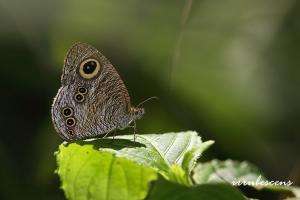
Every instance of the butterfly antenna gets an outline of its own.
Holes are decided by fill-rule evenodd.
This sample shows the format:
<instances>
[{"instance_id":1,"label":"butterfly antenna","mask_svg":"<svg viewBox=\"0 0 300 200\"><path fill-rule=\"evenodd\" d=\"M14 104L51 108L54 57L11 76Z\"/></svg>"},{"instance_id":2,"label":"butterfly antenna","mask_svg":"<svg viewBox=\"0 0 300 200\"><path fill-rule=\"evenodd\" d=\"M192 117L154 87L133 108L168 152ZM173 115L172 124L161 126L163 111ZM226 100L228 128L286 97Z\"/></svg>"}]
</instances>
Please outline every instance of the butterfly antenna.
<instances>
[{"instance_id":1,"label":"butterfly antenna","mask_svg":"<svg viewBox=\"0 0 300 200\"><path fill-rule=\"evenodd\" d=\"M138 107L145 103L153 99L159 99L159 98L155 96L151 96L153 97L150 97L143 101L137 105L137 108L140 108Z\"/></svg>"}]
</instances>

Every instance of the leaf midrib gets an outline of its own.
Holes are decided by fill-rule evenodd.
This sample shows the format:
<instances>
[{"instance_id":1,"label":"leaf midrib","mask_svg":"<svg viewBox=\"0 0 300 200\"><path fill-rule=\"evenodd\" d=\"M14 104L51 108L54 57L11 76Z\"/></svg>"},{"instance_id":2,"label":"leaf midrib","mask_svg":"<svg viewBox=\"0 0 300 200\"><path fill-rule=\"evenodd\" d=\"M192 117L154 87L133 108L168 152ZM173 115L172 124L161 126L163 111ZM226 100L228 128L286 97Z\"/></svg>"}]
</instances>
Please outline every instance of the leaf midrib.
<instances>
[{"instance_id":1,"label":"leaf midrib","mask_svg":"<svg viewBox=\"0 0 300 200\"><path fill-rule=\"evenodd\" d=\"M169 169L170 167L170 163L163 157L161 153L151 142L152 141L147 138L142 136L137 136L140 137L146 141L152 148L160 157L162 161L166 164Z\"/></svg>"}]
</instances>

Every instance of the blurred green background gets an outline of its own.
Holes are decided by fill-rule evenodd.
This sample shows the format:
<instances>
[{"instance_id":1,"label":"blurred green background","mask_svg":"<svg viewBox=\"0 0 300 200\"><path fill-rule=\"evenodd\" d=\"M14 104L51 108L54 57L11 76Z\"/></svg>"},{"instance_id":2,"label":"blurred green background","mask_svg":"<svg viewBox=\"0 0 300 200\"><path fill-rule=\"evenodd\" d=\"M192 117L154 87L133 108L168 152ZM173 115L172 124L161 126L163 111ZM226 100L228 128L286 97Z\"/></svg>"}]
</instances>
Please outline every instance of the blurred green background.
<instances>
[{"instance_id":1,"label":"blurred green background","mask_svg":"<svg viewBox=\"0 0 300 200\"><path fill-rule=\"evenodd\" d=\"M248 160L259 166L271 180L292 180L299 184L300 168L300 1L294 0L227 0L223 1L211 0L147 0L143 1L133 0L122 1L118 0L103 1L99 0L55 0L49 1L27 0L0 0L0 53L1 95L0 123L1 127L0 152L0 199L64 199L63 193L59 188L59 179L54 173L56 167L54 153L62 141L56 133L51 122L50 109L52 101L59 87L64 56L72 44L79 41L86 42L100 49L116 67L127 86L134 106L150 96L159 96L159 100L149 102L145 104L146 114L136 125L140 134L188 130L197 130L205 140L212 139L217 142L210 150L204 159L218 158L222 159L231 158L241 160ZM125 133L132 133L132 129L127 129Z\"/></svg>"}]
</instances>

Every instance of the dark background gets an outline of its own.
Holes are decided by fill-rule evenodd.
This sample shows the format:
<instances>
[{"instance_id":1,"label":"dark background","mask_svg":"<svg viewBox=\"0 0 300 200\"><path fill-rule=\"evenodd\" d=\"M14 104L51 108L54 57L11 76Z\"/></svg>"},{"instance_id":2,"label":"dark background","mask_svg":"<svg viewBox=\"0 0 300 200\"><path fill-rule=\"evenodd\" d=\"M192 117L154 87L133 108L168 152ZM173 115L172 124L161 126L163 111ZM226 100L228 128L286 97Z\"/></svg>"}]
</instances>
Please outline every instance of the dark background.
<instances>
[{"instance_id":1,"label":"dark background","mask_svg":"<svg viewBox=\"0 0 300 200\"><path fill-rule=\"evenodd\" d=\"M50 111L52 101L59 87L64 56L71 45L79 41L90 43L102 51L116 67L127 86L134 105L153 95L161 98L144 104L147 113L138 123L139 134L194 130L198 131L204 140L212 139L217 142L207 153L204 159L218 158L223 159L230 158L240 160L248 160L260 167L271 180L291 180L299 184L300 178L300 90L300 3L296 0L255 0L251 1L237 0L169 0L165 1L151 0L140 1L134 0L123 1L119 0L102 1L98 0L56 0L48 1L26 0L0 0L0 72L1 96L0 123L1 127L0 144L0 199L64 199L63 194L59 187L59 178L53 173L56 167L54 153L62 141L56 133L52 125ZM127 129L124 133L131 134L133 129Z\"/></svg>"}]
</instances>

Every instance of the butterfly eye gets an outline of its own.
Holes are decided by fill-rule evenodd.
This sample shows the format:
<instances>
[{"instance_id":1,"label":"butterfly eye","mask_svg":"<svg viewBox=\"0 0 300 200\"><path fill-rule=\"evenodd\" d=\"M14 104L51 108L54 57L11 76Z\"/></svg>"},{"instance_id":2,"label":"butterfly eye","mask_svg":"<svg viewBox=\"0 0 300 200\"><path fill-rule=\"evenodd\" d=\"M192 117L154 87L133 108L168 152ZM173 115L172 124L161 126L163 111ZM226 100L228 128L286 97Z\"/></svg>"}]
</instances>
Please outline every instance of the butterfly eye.
<instances>
[{"instance_id":1,"label":"butterfly eye","mask_svg":"<svg viewBox=\"0 0 300 200\"><path fill-rule=\"evenodd\" d=\"M84 98L83 94L79 93L76 93L74 98L76 98L74 99L78 102L83 102L85 98Z\"/></svg>"},{"instance_id":2,"label":"butterfly eye","mask_svg":"<svg viewBox=\"0 0 300 200\"><path fill-rule=\"evenodd\" d=\"M73 110L71 108L67 107L68 108L64 108L62 112L62 114L65 116L63 117L68 117L72 115L73 114Z\"/></svg>"},{"instance_id":3,"label":"butterfly eye","mask_svg":"<svg viewBox=\"0 0 300 200\"><path fill-rule=\"evenodd\" d=\"M82 94L86 94L87 93L87 89L84 87L79 87L78 90L78 92Z\"/></svg>"},{"instance_id":4,"label":"butterfly eye","mask_svg":"<svg viewBox=\"0 0 300 200\"><path fill-rule=\"evenodd\" d=\"M91 79L95 77L99 73L100 69L100 63L95 59L88 59L84 61L80 64L79 72L80 76L85 79Z\"/></svg>"},{"instance_id":5,"label":"butterfly eye","mask_svg":"<svg viewBox=\"0 0 300 200\"><path fill-rule=\"evenodd\" d=\"M66 121L66 125L70 127L74 126L76 123L76 122L75 118L71 117L72 118L68 118Z\"/></svg>"}]
</instances>

